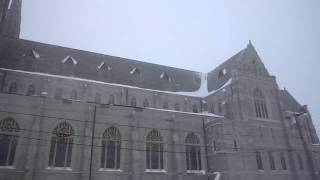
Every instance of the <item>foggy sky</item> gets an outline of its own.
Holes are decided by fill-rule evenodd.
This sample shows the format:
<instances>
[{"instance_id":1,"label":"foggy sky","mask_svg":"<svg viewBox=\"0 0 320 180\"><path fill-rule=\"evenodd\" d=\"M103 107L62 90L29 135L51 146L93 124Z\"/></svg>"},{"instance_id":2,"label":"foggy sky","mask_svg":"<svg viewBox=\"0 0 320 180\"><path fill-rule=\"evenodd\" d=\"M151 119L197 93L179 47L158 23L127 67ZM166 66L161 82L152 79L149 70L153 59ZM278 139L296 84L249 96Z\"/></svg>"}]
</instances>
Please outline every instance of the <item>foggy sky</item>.
<instances>
[{"instance_id":1,"label":"foggy sky","mask_svg":"<svg viewBox=\"0 0 320 180\"><path fill-rule=\"evenodd\" d=\"M320 131L320 98L319 94L320 86L320 62L319 58L320 46L320 0L194 0L60 0L23 0L21 38L116 56L203 72L208 72L239 51L246 47L248 40L252 41L262 60L271 74L276 76L280 88L285 88L302 104L308 104L319 135Z\"/></svg>"}]
</instances>

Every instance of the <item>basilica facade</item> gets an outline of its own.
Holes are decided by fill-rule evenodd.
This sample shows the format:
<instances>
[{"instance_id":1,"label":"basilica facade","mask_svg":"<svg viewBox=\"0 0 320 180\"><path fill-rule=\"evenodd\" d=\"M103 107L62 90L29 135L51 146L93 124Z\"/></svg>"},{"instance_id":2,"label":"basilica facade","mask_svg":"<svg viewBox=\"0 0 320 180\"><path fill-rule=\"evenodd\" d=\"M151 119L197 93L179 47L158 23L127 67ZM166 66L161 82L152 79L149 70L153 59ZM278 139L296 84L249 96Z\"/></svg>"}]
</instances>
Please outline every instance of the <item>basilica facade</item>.
<instances>
[{"instance_id":1,"label":"basilica facade","mask_svg":"<svg viewBox=\"0 0 320 180\"><path fill-rule=\"evenodd\" d=\"M320 180L320 147L318 138L307 106L299 104L289 92L278 87L275 76L269 73L251 42L243 49L210 72L205 73L175 68L90 52L20 39L21 0L0 0L0 11L0 180L56 180L60 179L79 180L254 180Z\"/></svg>"}]
</instances>

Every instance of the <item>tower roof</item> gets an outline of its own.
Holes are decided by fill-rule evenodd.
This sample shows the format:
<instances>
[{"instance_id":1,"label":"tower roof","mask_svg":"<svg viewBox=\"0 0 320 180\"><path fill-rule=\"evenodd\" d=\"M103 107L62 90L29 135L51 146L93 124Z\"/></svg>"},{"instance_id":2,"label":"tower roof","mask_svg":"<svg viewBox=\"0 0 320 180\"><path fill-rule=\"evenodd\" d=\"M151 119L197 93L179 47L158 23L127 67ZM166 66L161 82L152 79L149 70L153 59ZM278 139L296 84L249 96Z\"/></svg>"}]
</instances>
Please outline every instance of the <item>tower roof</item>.
<instances>
[{"instance_id":1,"label":"tower roof","mask_svg":"<svg viewBox=\"0 0 320 180\"><path fill-rule=\"evenodd\" d=\"M2 36L6 36L10 37L19 38L20 33L21 15L21 11L22 1L20 0L3 0L1 4L0 2L0 16L1 14L0 21L0 33Z\"/></svg>"}]
</instances>

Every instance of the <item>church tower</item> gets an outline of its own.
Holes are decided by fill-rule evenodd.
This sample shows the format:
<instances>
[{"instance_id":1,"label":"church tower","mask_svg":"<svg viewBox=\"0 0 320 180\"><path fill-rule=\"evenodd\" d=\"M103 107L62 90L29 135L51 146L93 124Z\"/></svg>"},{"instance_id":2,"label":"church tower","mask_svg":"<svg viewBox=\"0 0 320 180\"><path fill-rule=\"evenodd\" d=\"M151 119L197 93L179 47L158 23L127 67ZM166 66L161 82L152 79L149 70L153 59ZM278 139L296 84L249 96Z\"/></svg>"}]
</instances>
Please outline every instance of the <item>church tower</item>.
<instances>
[{"instance_id":1,"label":"church tower","mask_svg":"<svg viewBox=\"0 0 320 180\"><path fill-rule=\"evenodd\" d=\"M16 38L19 38L20 33L21 13L22 0L0 0L0 35L5 36Z\"/></svg>"}]
</instances>

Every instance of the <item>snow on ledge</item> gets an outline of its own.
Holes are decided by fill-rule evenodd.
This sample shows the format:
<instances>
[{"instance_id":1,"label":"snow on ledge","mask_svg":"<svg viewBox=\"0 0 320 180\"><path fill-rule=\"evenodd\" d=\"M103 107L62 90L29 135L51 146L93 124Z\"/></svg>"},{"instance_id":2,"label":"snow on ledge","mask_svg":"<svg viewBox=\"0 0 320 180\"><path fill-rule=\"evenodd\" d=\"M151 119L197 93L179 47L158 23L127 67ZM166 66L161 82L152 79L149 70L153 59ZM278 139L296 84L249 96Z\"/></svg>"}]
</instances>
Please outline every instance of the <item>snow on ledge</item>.
<instances>
[{"instance_id":1,"label":"snow on ledge","mask_svg":"<svg viewBox=\"0 0 320 180\"><path fill-rule=\"evenodd\" d=\"M217 175L216 176L214 180L220 180L221 176L221 173L219 172L214 172L213 174Z\"/></svg>"},{"instance_id":2,"label":"snow on ledge","mask_svg":"<svg viewBox=\"0 0 320 180\"><path fill-rule=\"evenodd\" d=\"M232 78L231 78L223 85L219 88L210 92L208 91L207 86L207 74L205 73L201 73L199 74L201 78L201 84L200 88L196 91L191 92L179 91L181 92L166 91L143 88L142 88L135 86L120 84L114 83L110 83L99 81L86 79L75 77L66 76L60 75L56 75L45 73L36 72L32 72L21 70L16 70L4 68L0 68L2 70L10 71L15 72L30 74L58 78L72 80L82 81L94 83L109 85L114 86L129 88L155 92L172 94L186 96L196 97L203 98L213 94L222 90L228 86L232 83Z\"/></svg>"},{"instance_id":3,"label":"snow on ledge","mask_svg":"<svg viewBox=\"0 0 320 180\"><path fill-rule=\"evenodd\" d=\"M164 169L146 169L145 172L150 173L165 173L168 172Z\"/></svg>"},{"instance_id":4,"label":"snow on ledge","mask_svg":"<svg viewBox=\"0 0 320 180\"><path fill-rule=\"evenodd\" d=\"M189 173L198 174L205 174L206 173L205 170L188 170L185 172Z\"/></svg>"},{"instance_id":5,"label":"snow on ledge","mask_svg":"<svg viewBox=\"0 0 320 180\"><path fill-rule=\"evenodd\" d=\"M45 169L50 170L54 170L67 171L72 171L72 168L70 167L48 167Z\"/></svg>"},{"instance_id":6,"label":"snow on ledge","mask_svg":"<svg viewBox=\"0 0 320 180\"><path fill-rule=\"evenodd\" d=\"M16 169L12 166L0 166L0 169Z\"/></svg>"},{"instance_id":7,"label":"snow on ledge","mask_svg":"<svg viewBox=\"0 0 320 180\"><path fill-rule=\"evenodd\" d=\"M99 171L113 172L122 172L122 170L120 169L114 169L104 168L100 168Z\"/></svg>"}]
</instances>

